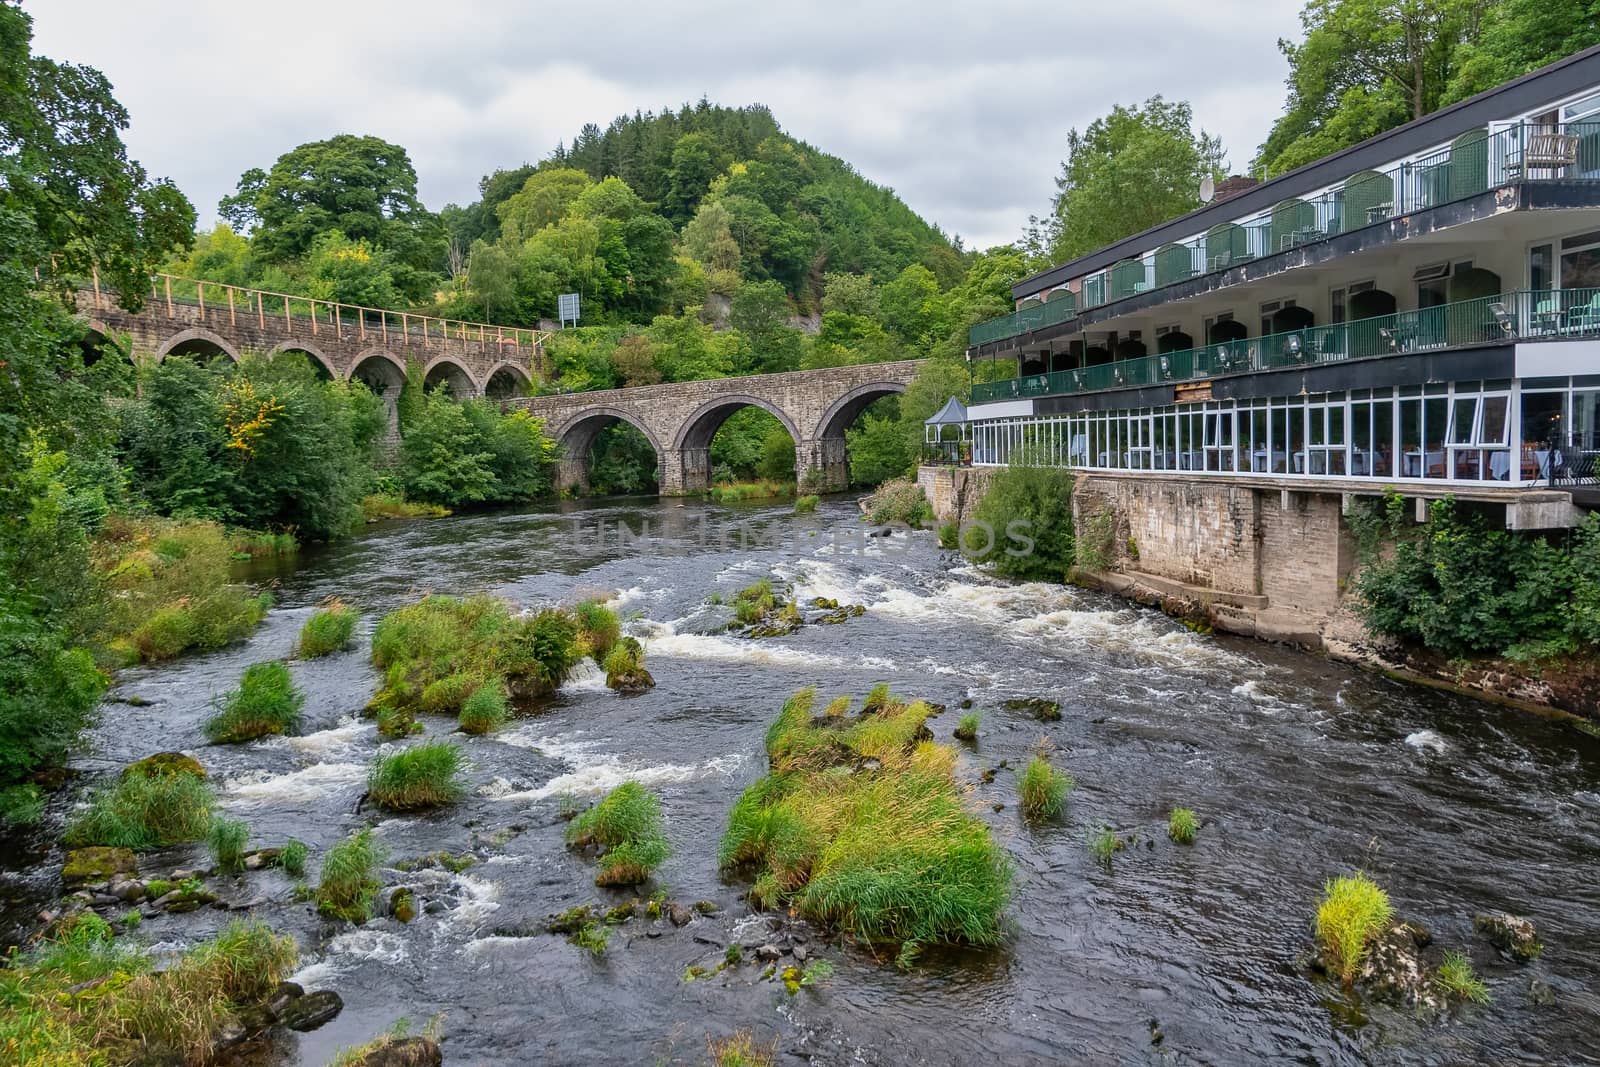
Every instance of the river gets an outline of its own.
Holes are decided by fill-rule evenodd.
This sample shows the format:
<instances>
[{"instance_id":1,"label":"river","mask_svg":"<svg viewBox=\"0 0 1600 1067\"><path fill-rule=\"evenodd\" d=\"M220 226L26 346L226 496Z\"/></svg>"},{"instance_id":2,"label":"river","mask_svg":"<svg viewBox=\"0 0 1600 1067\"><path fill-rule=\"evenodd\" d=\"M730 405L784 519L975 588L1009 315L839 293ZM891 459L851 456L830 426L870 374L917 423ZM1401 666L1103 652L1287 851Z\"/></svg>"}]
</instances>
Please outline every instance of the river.
<instances>
[{"instance_id":1,"label":"river","mask_svg":"<svg viewBox=\"0 0 1600 1067\"><path fill-rule=\"evenodd\" d=\"M244 646L123 673L112 697L147 699L148 706L109 702L78 768L97 773L165 748L190 750L212 771L226 813L249 822L258 846L298 837L319 850L370 824L396 860L445 849L479 856L464 873L385 871L386 885L415 884L426 910L409 926L384 918L359 928L323 924L277 871L249 873L230 892L301 943L300 982L340 992L346 1008L321 1030L279 1039L250 1062L318 1065L407 1016L415 1026L440 1013L448 1064L704 1063L707 1037L745 1028L779 1047L779 1063L1592 1063L1600 1030L1600 742L1558 722L1398 682L1257 642L1194 633L1161 615L1094 592L992 580L936 547L930 532L860 543L828 532L861 527L852 501L826 501L810 526L794 527L786 506L722 507L648 499L379 525L345 544L305 552L277 575L279 604ZM833 977L792 997L750 962L708 980L683 982L686 966L716 964L729 941L759 942L763 926L716 869L716 844L738 793L766 769L761 738L786 695L804 686L860 696L877 682L952 709L929 724L946 740L966 699L985 716L977 743L957 746L972 801L1016 862L1011 938L1000 950L931 955L909 972L837 943L812 947L835 966ZM376 689L365 643L375 618L426 591L461 593L483 588L530 606L593 592L614 595L659 684L645 695L619 697L586 669L535 714L464 745L471 759L469 797L445 811L399 819L358 810L367 766L382 744L359 710ZM1311 919L1325 878L1363 867L1443 946L1468 949L1494 998L1433 1023L1356 1002L1303 968ZM504 936L581 902L625 898L592 886L593 865L561 847L560 795L594 796L631 776L659 792L675 853L656 878L679 901L714 900L721 911L680 929L633 920L597 959L557 936ZM286 655L315 603L336 594L365 613L352 650L291 667L308 696L304 736L227 747L205 746L199 725L249 662ZM706 603L767 575L792 583L796 595L865 604L865 616L759 642L717 634L728 609ZM1060 825L1029 829L1018 818L1013 770L1044 737L1079 783ZM60 855L39 838L0 860L10 922L55 890ZM1472 912L1499 908L1533 918L1547 949L1532 965L1504 962L1470 929ZM704 525L739 520L796 534L788 547L703 544ZM225 912L149 918L136 936L169 946L211 932ZM1086 839L1102 824L1139 839L1104 868L1089 855ZM1193 807L1204 823L1192 848L1165 839L1166 812ZM1010 697L1058 700L1063 720L1043 725L1000 705ZM203 862L198 847L151 857L150 870ZM646 543L617 543L616 523L651 534ZM1554 1004L1531 1003L1532 982L1548 985ZM453 722L429 720L429 735L450 734Z\"/></svg>"}]
</instances>

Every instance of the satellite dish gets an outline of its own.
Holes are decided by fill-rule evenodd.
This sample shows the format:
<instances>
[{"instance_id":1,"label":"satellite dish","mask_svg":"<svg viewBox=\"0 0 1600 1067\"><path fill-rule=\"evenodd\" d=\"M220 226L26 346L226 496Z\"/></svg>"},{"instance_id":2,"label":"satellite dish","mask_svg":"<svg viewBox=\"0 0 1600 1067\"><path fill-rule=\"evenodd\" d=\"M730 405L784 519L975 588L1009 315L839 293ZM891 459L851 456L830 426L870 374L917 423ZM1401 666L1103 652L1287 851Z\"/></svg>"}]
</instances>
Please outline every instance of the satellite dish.
<instances>
[{"instance_id":1,"label":"satellite dish","mask_svg":"<svg viewBox=\"0 0 1600 1067\"><path fill-rule=\"evenodd\" d=\"M1209 203L1213 200L1215 193L1215 186L1213 176L1207 173L1202 179L1199 192L1200 198L1203 203Z\"/></svg>"}]
</instances>

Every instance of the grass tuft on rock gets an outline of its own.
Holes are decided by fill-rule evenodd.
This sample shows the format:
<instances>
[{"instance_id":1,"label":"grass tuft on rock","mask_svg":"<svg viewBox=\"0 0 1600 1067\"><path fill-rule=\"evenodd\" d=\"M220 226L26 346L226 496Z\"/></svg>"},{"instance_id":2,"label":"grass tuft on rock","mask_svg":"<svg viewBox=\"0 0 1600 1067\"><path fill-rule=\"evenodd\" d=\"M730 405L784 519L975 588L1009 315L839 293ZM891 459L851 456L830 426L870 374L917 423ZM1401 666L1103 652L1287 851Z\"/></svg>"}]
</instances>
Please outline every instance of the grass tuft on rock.
<instances>
[{"instance_id":1,"label":"grass tuft on rock","mask_svg":"<svg viewBox=\"0 0 1600 1067\"><path fill-rule=\"evenodd\" d=\"M363 828L342 842L329 848L322 861L319 884L315 892L318 911L325 916L362 924L371 917L382 886L376 871L386 857L386 851L380 843L374 840L370 828Z\"/></svg>"},{"instance_id":2,"label":"grass tuft on rock","mask_svg":"<svg viewBox=\"0 0 1600 1067\"><path fill-rule=\"evenodd\" d=\"M220 873L229 874L243 870L243 859L250 837L250 830L247 823L222 817L214 817L207 835L208 848Z\"/></svg>"},{"instance_id":3,"label":"grass tuft on rock","mask_svg":"<svg viewBox=\"0 0 1600 1067\"><path fill-rule=\"evenodd\" d=\"M962 716L953 732L953 736L957 739L965 741L972 741L976 739L981 720L980 714L972 712Z\"/></svg>"},{"instance_id":4,"label":"grass tuft on rock","mask_svg":"<svg viewBox=\"0 0 1600 1067\"><path fill-rule=\"evenodd\" d=\"M64 842L71 847L98 845L144 850L204 839L211 825L215 793L203 779L188 773L168 774L126 774L91 795L87 809L70 820Z\"/></svg>"},{"instance_id":5,"label":"grass tuft on rock","mask_svg":"<svg viewBox=\"0 0 1600 1067\"><path fill-rule=\"evenodd\" d=\"M1076 783L1070 775L1055 768L1043 752L1031 758L1018 779L1018 790L1020 805L1024 817L1032 821L1042 821L1057 818L1064 809L1067 798Z\"/></svg>"},{"instance_id":6,"label":"grass tuft on rock","mask_svg":"<svg viewBox=\"0 0 1600 1067\"><path fill-rule=\"evenodd\" d=\"M463 777L465 758L459 744L443 741L430 741L417 744L378 758L370 769L368 781L369 798L379 807L392 811L410 811L451 803L459 799L465 792Z\"/></svg>"},{"instance_id":7,"label":"grass tuft on rock","mask_svg":"<svg viewBox=\"0 0 1600 1067\"><path fill-rule=\"evenodd\" d=\"M313 613L301 629L297 645L297 654L303 658L314 658L328 655L345 647L351 641L358 618L357 612L337 598L333 598Z\"/></svg>"},{"instance_id":8,"label":"grass tuft on rock","mask_svg":"<svg viewBox=\"0 0 1600 1067\"><path fill-rule=\"evenodd\" d=\"M1478 978L1470 961L1461 951L1447 951L1433 979L1434 985L1451 998L1480 1004L1487 1003L1490 999L1487 985Z\"/></svg>"},{"instance_id":9,"label":"grass tuft on rock","mask_svg":"<svg viewBox=\"0 0 1600 1067\"><path fill-rule=\"evenodd\" d=\"M725 1038L707 1038L708 1051L712 1067L773 1067L777 1049L776 1038L769 1046L758 1045L750 1031L741 1030Z\"/></svg>"},{"instance_id":10,"label":"grass tuft on rock","mask_svg":"<svg viewBox=\"0 0 1600 1067\"><path fill-rule=\"evenodd\" d=\"M1171 840L1180 844L1192 844L1198 833L1198 823L1194 812L1190 809L1179 807L1173 809L1169 816L1168 827L1168 833Z\"/></svg>"},{"instance_id":11,"label":"grass tuft on rock","mask_svg":"<svg viewBox=\"0 0 1600 1067\"><path fill-rule=\"evenodd\" d=\"M631 780L619 785L593 807L574 818L567 828L566 840L569 847L580 848L598 846L604 848L595 882L599 886L633 885L645 881L671 851L662 826L659 800L639 783Z\"/></svg>"},{"instance_id":12,"label":"grass tuft on rock","mask_svg":"<svg viewBox=\"0 0 1600 1067\"><path fill-rule=\"evenodd\" d=\"M297 955L294 938L276 935L260 922L235 921L161 970L149 950L115 939L111 925L89 912L67 919L34 950L15 956L0 973L0 1053L5 1062L50 1067L94 1067L109 1063L208 1063L214 1044L245 1010L263 1004L292 970Z\"/></svg>"},{"instance_id":13,"label":"grass tuft on rock","mask_svg":"<svg viewBox=\"0 0 1600 1067\"><path fill-rule=\"evenodd\" d=\"M616 613L595 599L577 604L572 612L579 625L579 638L582 649L591 657L596 665L603 665L608 655L621 637L621 621Z\"/></svg>"},{"instance_id":14,"label":"grass tuft on rock","mask_svg":"<svg viewBox=\"0 0 1600 1067\"><path fill-rule=\"evenodd\" d=\"M655 686L654 678L644 666L644 650L639 641L632 637L622 637L606 657L603 666L606 677L606 684L609 688L624 692L638 692Z\"/></svg>"},{"instance_id":15,"label":"grass tuft on rock","mask_svg":"<svg viewBox=\"0 0 1600 1067\"><path fill-rule=\"evenodd\" d=\"M1002 938L1001 914L1010 896L1012 867L985 824L965 808L954 774L955 751L928 739L926 705L892 700L857 716L811 717L816 692L807 688L790 697L766 736L771 772L749 787L734 806L718 857L723 868L750 867L757 877L749 898L756 907L788 907L812 921L837 927L866 942L899 946L901 963L910 963L922 946L941 943L994 944Z\"/></svg>"},{"instance_id":16,"label":"grass tuft on rock","mask_svg":"<svg viewBox=\"0 0 1600 1067\"><path fill-rule=\"evenodd\" d=\"M286 873L292 877L297 878L302 877L305 871L305 866L309 851L308 847L305 843L295 839L290 839L281 849L277 857L277 865Z\"/></svg>"},{"instance_id":17,"label":"grass tuft on rock","mask_svg":"<svg viewBox=\"0 0 1600 1067\"><path fill-rule=\"evenodd\" d=\"M295 684L287 666L277 660L251 664L245 671L238 687L225 697L221 711L204 724L204 732L212 743L237 743L265 736L293 734L299 730L304 696Z\"/></svg>"},{"instance_id":18,"label":"grass tuft on rock","mask_svg":"<svg viewBox=\"0 0 1600 1067\"><path fill-rule=\"evenodd\" d=\"M794 505L794 513L799 514L815 513L820 502L820 497L816 494L807 494L797 498Z\"/></svg>"},{"instance_id":19,"label":"grass tuft on rock","mask_svg":"<svg viewBox=\"0 0 1600 1067\"><path fill-rule=\"evenodd\" d=\"M494 678L482 685L463 702L458 719L458 725L462 732L472 735L483 735L491 732L509 720L510 714L504 684L500 679Z\"/></svg>"},{"instance_id":20,"label":"grass tuft on rock","mask_svg":"<svg viewBox=\"0 0 1600 1067\"><path fill-rule=\"evenodd\" d=\"M1351 984L1359 973L1372 942L1394 918L1394 912L1386 893L1361 871L1353 875L1335 878L1325 884L1323 900L1318 909L1314 924L1314 931L1325 968L1347 985Z\"/></svg>"}]
</instances>

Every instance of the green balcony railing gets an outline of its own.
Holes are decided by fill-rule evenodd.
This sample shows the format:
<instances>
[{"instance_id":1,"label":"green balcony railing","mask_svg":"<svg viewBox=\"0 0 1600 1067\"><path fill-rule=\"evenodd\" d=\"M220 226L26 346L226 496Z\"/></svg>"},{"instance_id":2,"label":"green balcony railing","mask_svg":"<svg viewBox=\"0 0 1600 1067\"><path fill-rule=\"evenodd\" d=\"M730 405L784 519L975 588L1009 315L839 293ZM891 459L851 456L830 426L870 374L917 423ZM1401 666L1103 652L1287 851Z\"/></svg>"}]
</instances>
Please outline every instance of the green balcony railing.
<instances>
[{"instance_id":1,"label":"green balcony railing","mask_svg":"<svg viewBox=\"0 0 1600 1067\"><path fill-rule=\"evenodd\" d=\"M1191 382L1227 375L1274 370L1376 356L1398 354L1505 341L1600 336L1600 288L1510 292L1326 326L1314 326L1082 368L974 384L972 403Z\"/></svg>"},{"instance_id":2,"label":"green balcony railing","mask_svg":"<svg viewBox=\"0 0 1600 1067\"><path fill-rule=\"evenodd\" d=\"M1491 134L1487 129L1470 130L1436 153L1382 170L1357 171L1336 187L1309 199L1288 198L1249 218L1220 224L1183 242L1169 243L1080 278L1077 292L974 325L969 332L969 344L976 346L1062 322L1085 310L1195 277L1222 271L1262 257L1476 195L1508 183L1558 179L1600 179L1600 123L1571 123L1556 125L1520 124Z\"/></svg>"}]
</instances>

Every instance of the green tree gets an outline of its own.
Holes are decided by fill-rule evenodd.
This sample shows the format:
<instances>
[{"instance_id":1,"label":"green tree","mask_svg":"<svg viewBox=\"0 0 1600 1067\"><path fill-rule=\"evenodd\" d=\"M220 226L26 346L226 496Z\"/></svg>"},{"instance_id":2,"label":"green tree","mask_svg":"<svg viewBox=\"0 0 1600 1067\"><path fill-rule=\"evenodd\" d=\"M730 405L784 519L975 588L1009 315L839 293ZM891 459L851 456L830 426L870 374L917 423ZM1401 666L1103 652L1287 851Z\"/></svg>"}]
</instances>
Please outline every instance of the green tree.
<instances>
[{"instance_id":1,"label":"green tree","mask_svg":"<svg viewBox=\"0 0 1600 1067\"><path fill-rule=\"evenodd\" d=\"M895 278L883 286L878 295L883 324L907 345L916 348L924 348L942 332L944 309L937 279L930 269L920 264L910 264Z\"/></svg>"},{"instance_id":2,"label":"green tree","mask_svg":"<svg viewBox=\"0 0 1600 1067\"><path fill-rule=\"evenodd\" d=\"M465 405L455 402L441 392L431 392L422 397L419 409L405 430L401 445L400 478L408 498L450 507L489 500L497 487L493 466L495 455L481 430L468 415Z\"/></svg>"},{"instance_id":3,"label":"green tree","mask_svg":"<svg viewBox=\"0 0 1600 1067\"><path fill-rule=\"evenodd\" d=\"M672 151L667 193L664 206L667 217L676 226L682 226L691 218L712 180L725 169L728 163L719 145L710 135L694 131L679 138Z\"/></svg>"},{"instance_id":4,"label":"green tree","mask_svg":"<svg viewBox=\"0 0 1600 1067\"><path fill-rule=\"evenodd\" d=\"M472 245L467 271L467 283L477 303L482 307L485 317L491 321L504 321L512 316L516 305L517 285L516 258L500 243L492 244L480 239Z\"/></svg>"},{"instance_id":5,"label":"green tree","mask_svg":"<svg viewBox=\"0 0 1600 1067\"><path fill-rule=\"evenodd\" d=\"M738 364L739 373L767 373L798 369L803 349L801 335L788 324L793 308L784 287L776 281L743 283L735 293L730 305L729 324L739 331L745 341Z\"/></svg>"},{"instance_id":6,"label":"green tree","mask_svg":"<svg viewBox=\"0 0 1600 1067\"><path fill-rule=\"evenodd\" d=\"M515 243L525 241L539 231L555 224L566 215L573 203L592 183L585 173L567 168L553 168L536 171L528 177L520 190L503 201L495 208L502 236L508 241Z\"/></svg>"},{"instance_id":7,"label":"green tree","mask_svg":"<svg viewBox=\"0 0 1600 1067\"><path fill-rule=\"evenodd\" d=\"M363 240L352 241L340 230L329 230L315 236L303 264L304 288L308 295L336 302L382 308L396 306L401 300L396 284L394 265L388 252Z\"/></svg>"},{"instance_id":8,"label":"green tree","mask_svg":"<svg viewBox=\"0 0 1600 1067\"><path fill-rule=\"evenodd\" d=\"M637 334L631 334L621 339L611 356L612 363L623 386L633 386L658 384L661 380L661 372L657 366L654 348L645 336Z\"/></svg>"},{"instance_id":9,"label":"green tree","mask_svg":"<svg viewBox=\"0 0 1600 1067\"><path fill-rule=\"evenodd\" d=\"M1451 66L1450 78L1438 106L1447 105L1512 79L1554 61L1600 43L1600 0L1499 0L1486 6L1476 40L1466 34Z\"/></svg>"},{"instance_id":10,"label":"green tree","mask_svg":"<svg viewBox=\"0 0 1600 1067\"><path fill-rule=\"evenodd\" d=\"M415 170L404 148L376 137L342 134L323 141L304 144L281 156L268 172L255 168L241 176L236 192L221 201L218 212L237 229L251 228L255 255L268 262L292 262L310 254L319 235L337 230L356 243L362 241L391 254L395 284L406 298L418 301L430 291L446 251L444 227L417 199Z\"/></svg>"},{"instance_id":11,"label":"green tree","mask_svg":"<svg viewBox=\"0 0 1600 1067\"><path fill-rule=\"evenodd\" d=\"M1095 120L1081 133L1070 129L1052 217L1045 222L1052 256L1058 262L1079 256L1198 208L1200 181L1207 175L1221 178L1225 164L1221 141L1193 128L1190 104L1156 96L1133 108L1115 106L1110 114Z\"/></svg>"},{"instance_id":12,"label":"green tree","mask_svg":"<svg viewBox=\"0 0 1600 1067\"><path fill-rule=\"evenodd\" d=\"M1305 33L1302 42L1279 41L1290 68L1289 96L1285 111L1260 148L1252 168L1265 175L1280 174L1439 108L1463 58L1463 49L1476 41L1486 0L1310 0L1300 14Z\"/></svg>"},{"instance_id":13,"label":"green tree","mask_svg":"<svg viewBox=\"0 0 1600 1067\"><path fill-rule=\"evenodd\" d=\"M826 275L822 304L823 313L834 312L876 319L879 315L879 298L878 291L871 278L863 275L835 272Z\"/></svg>"}]
</instances>

